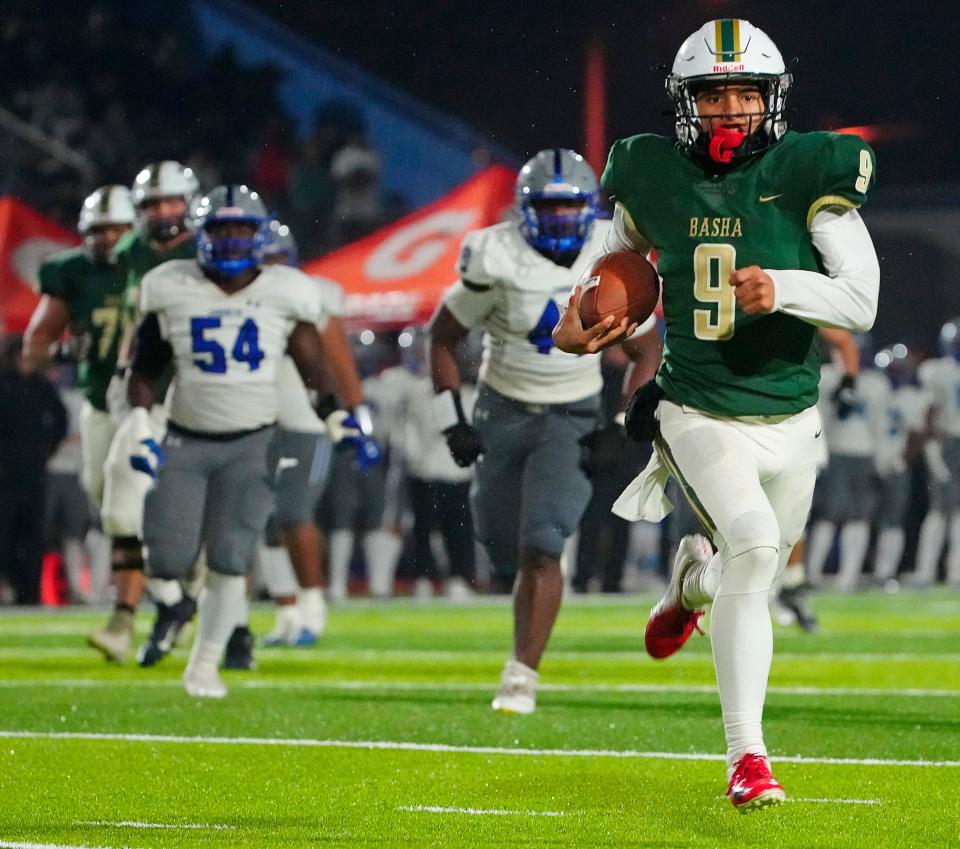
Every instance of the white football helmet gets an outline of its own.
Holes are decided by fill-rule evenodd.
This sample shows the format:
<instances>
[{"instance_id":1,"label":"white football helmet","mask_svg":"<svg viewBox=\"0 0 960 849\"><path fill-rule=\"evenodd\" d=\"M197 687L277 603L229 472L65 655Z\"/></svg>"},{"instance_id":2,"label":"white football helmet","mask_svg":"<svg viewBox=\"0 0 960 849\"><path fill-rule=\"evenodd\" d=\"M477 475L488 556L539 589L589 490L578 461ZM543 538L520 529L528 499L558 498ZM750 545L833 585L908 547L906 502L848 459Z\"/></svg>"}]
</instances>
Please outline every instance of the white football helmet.
<instances>
[{"instance_id":1,"label":"white football helmet","mask_svg":"<svg viewBox=\"0 0 960 849\"><path fill-rule=\"evenodd\" d=\"M106 185L98 188L85 199L78 218L77 230L83 237L85 247L92 257L99 261L105 261L112 264L116 260L115 243L107 237L98 237L91 231L96 227L114 226L132 227L136 220L136 214L129 189L121 185Z\"/></svg>"},{"instance_id":2,"label":"white football helmet","mask_svg":"<svg viewBox=\"0 0 960 849\"><path fill-rule=\"evenodd\" d=\"M199 189L199 183L192 169L172 159L146 165L136 176L132 189L132 199L138 214L139 225L143 233L150 239L160 243L168 242L191 227L188 211ZM183 198L187 209L182 216L171 218L154 218L149 220L143 209L148 202L166 198Z\"/></svg>"},{"instance_id":3,"label":"white football helmet","mask_svg":"<svg viewBox=\"0 0 960 849\"><path fill-rule=\"evenodd\" d=\"M84 200L79 216L77 230L81 235L85 235L92 227L111 225L134 225L136 216L129 189L125 186L113 184L99 187Z\"/></svg>"},{"instance_id":4,"label":"white football helmet","mask_svg":"<svg viewBox=\"0 0 960 849\"><path fill-rule=\"evenodd\" d=\"M199 189L199 183L192 169L172 159L146 165L137 175L132 188L133 202L136 208L141 208L146 201L171 197L182 197L190 204Z\"/></svg>"},{"instance_id":5,"label":"white football helmet","mask_svg":"<svg viewBox=\"0 0 960 849\"><path fill-rule=\"evenodd\" d=\"M675 107L677 137L685 148L705 154L708 148L708 140L701 130L696 100L697 91L706 85L748 83L758 86L763 95L765 111L761 128L743 142L733 157L742 158L764 150L779 140L788 129L784 114L786 97L792 83L792 75L787 72L780 52L769 36L746 20L727 18L709 21L684 41L675 58L671 72L666 79L666 90Z\"/></svg>"}]
</instances>

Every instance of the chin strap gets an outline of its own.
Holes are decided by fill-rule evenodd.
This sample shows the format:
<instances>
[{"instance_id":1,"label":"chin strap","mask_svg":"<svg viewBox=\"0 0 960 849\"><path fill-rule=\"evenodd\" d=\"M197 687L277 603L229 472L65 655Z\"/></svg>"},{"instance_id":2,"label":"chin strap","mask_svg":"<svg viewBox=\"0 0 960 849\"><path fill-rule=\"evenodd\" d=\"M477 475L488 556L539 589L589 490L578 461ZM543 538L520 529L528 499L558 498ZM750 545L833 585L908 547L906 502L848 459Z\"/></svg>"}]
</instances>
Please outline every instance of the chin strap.
<instances>
[{"instance_id":1,"label":"chin strap","mask_svg":"<svg viewBox=\"0 0 960 849\"><path fill-rule=\"evenodd\" d=\"M734 150L743 142L746 134L739 131L718 126L712 130L708 148L710 158L717 163L726 164L732 160Z\"/></svg>"}]
</instances>

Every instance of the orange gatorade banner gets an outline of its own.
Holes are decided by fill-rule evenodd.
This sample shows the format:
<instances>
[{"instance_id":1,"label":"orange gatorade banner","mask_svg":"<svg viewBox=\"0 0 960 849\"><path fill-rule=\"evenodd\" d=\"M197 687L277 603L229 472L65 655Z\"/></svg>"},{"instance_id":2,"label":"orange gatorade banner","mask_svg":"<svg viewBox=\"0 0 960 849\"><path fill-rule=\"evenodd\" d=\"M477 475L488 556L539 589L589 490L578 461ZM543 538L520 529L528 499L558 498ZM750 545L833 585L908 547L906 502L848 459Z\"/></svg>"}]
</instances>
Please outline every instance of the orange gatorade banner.
<instances>
[{"instance_id":1,"label":"orange gatorade banner","mask_svg":"<svg viewBox=\"0 0 960 849\"><path fill-rule=\"evenodd\" d=\"M303 270L312 275L324 276L336 282L345 290L348 326L353 330L360 327L421 325L430 318L442 294L457 278L455 267L462 238L466 232L497 223L512 203L515 171L502 166L492 166L433 203L362 239L303 265Z\"/></svg>"},{"instance_id":2,"label":"orange gatorade banner","mask_svg":"<svg viewBox=\"0 0 960 849\"><path fill-rule=\"evenodd\" d=\"M0 199L0 333L23 333L39 297L38 273L41 264L52 254L80 243L79 236L40 214L24 203L8 196Z\"/></svg>"}]
</instances>

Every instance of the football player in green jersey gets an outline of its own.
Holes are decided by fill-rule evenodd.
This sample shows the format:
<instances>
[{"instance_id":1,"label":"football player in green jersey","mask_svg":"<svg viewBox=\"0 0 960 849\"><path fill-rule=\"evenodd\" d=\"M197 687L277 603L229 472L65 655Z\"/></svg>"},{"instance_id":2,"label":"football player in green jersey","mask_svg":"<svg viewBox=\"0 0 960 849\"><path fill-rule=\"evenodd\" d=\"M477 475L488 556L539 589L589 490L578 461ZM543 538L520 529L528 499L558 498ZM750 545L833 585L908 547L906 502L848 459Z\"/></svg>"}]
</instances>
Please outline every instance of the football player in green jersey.
<instances>
[{"instance_id":1,"label":"football player in green jersey","mask_svg":"<svg viewBox=\"0 0 960 849\"><path fill-rule=\"evenodd\" d=\"M25 354L32 368L42 369L49 364L52 353L65 331L71 330L79 363L79 381L85 397L79 419L82 465L81 476L84 489L98 509L102 502L104 483L103 469L115 428L107 410L106 391L114 371L121 332L120 306L125 280L116 255L116 245L135 222L135 214L128 188L120 185L107 185L99 188L86 198L80 212L78 226L84 245L58 253L41 266L39 276L42 297L31 318L25 337Z\"/></svg>"},{"instance_id":2,"label":"football player in green jersey","mask_svg":"<svg viewBox=\"0 0 960 849\"><path fill-rule=\"evenodd\" d=\"M148 165L139 172L131 190L137 226L122 237L116 248L117 264L124 278L123 296L120 305L120 323L124 333L116 356L119 365L124 365L135 320L140 281L147 271L167 260L193 258L196 252L195 238L189 223L189 206L199 187L192 170L174 161L168 160ZM142 519L143 499L150 482L131 468L124 451L111 450L108 454L104 471L103 503L101 513L105 531L112 537L112 562L117 593L115 610L105 628L96 630L88 636L88 642L111 660L123 663L129 654L133 636L133 616L145 589L140 535ZM125 411L110 407L115 422L121 420ZM116 394L111 385L107 405Z\"/></svg>"},{"instance_id":3,"label":"football player in green jersey","mask_svg":"<svg viewBox=\"0 0 960 849\"><path fill-rule=\"evenodd\" d=\"M728 797L741 812L784 801L784 790L771 774L760 723L773 647L767 596L804 526L814 485L820 423L816 405L820 363L816 325L865 331L874 324L879 286L879 264L869 235L857 211L874 179L874 155L858 136L788 132L783 108L792 80L772 39L745 20L726 19L709 22L683 42L666 82L675 107L677 140L643 134L614 143L601 183L616 199L613 235L606 249L657 250L666 328L664 358L654 384L640 389L627 415L627 431L636 436L656 433L652 463L615 503L614 511L625 518L659 520L667 512L662 486L668 476L674 477L712 539L692 535L681 540L667 594L652 611L646 630L647 651L660 659L678 650L693 632L706 604L712 603L712 644L728 749ZM610 345L610 319L583 329L576 309L568 309L553 336L560 347L577 354L589 350L594 339Z\"/></svg>"}]
</instances>

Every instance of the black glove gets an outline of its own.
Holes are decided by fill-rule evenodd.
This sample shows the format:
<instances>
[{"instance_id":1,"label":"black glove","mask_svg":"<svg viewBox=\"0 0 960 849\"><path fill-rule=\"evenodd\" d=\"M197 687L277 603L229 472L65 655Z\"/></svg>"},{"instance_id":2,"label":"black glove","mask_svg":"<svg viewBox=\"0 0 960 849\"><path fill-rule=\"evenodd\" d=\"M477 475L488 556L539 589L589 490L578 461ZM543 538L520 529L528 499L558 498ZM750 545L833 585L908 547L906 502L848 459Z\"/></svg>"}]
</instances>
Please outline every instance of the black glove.
<instances>
[{"instance_id":1,"label":"black glove","mask_svg":"<svg viewBox=\"0 0 960 849\"><path fill-rule=\"evenodd\" d=\"M858 398L856 390L856 377L849 375L844 375L840 382L832 397L835 406L837 418L842 421L846 419L856 408L858 404Z\"/></svg>"},{"instance_id":2,"label":"black glove","mask_svg":"<svg viewBox=\"0 0 960 849\"><path fill-rule=\"evenodd\" d=\"M655 381L651 380L638 388L630 400L625 413L625 427L626 435L632 440L638 442L652 442L659 432L659 424L655 417L655 412L659 403L666 395Z\"/></svg>"},{"instance_id":3,"label":"black glove","mask_svg":"<svg viewBox=\"0 0 960 849\"><path fill-rule=\"evenodd\" d=\"M435 418L445 438L454 461L461 467L468 467L485 451L478 430L467 421L463 409L459 391L446 389L434 396L433 403Z\"/></svg>"},{"instance_id":4,"label":"black glove","mask_svg":"<svg viewBox=\"0 0 960 849\"><path fill-rule=\"evenodd\" d=\"M591 478L598 474L608 474L616 470L621 461L628 442L625 430L620 424L610 423L605 427L587 434L579 439L578 443L581 447L580 468Z\"/></svg>"},{"instance_id":5,"label":"black glove","mask_svg":"<svg viewBox=\"0 0 960 849\"><path fill-rule=\"evenodd\" d=\"M453 459L461 467L469 467L483 453L484 449L479 433L476 428L464 421L456 424L443 432Z\"/></svg>"}]
</instances>

